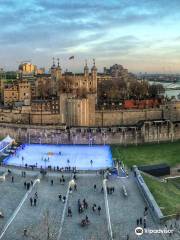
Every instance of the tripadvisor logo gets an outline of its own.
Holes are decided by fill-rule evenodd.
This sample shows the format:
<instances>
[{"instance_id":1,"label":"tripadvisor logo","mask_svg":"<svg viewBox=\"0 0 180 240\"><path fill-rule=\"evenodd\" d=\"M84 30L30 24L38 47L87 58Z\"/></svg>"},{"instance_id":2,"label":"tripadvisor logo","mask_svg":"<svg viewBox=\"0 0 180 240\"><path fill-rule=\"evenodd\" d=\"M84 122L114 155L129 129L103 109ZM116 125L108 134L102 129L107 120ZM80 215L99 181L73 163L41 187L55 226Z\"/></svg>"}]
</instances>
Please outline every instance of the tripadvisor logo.
<instances>
[{"instance_id":1,"label":"tripadvisor logo","mask_svg":"<svg viewBox=\"0 0 180 240\"><path fill-rule=\"evenodd\" d=\"M136 228L135 229L135 234L138 236L140 236L144 234L172 234L174 230L172 229L143 229L142 227L138 227Z\"/></svg>"},{"instance_id":2,"label":"tripadvisor logo","mask_svg":"<svg viewBox=\"0 0 180 240\"><path fill-rule=\"evenodd\" d=\"M135 228L135 233L137 236L141 236L144 232L143 228L139 227Z\"/></svg>"}]
</instances>

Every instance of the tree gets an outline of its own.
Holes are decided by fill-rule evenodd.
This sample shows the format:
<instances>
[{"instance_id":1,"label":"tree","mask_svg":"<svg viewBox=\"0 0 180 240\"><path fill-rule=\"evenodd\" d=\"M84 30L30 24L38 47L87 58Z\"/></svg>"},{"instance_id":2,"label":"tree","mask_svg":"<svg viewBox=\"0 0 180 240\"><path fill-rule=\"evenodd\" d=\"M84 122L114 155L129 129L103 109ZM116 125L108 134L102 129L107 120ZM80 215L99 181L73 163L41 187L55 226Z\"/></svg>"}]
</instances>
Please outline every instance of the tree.
<instances>
[{"instance_id":1,"label":"tree","mask_svg":"<svg viewBox=\"0 0 180 240\"><path fill-rule=\"evenodd\" d=\"M153 84L149 86L149 95L151 98L155 98L161 94L164 93L165 90L162 84Z\"/></svg>"}]
</instances>

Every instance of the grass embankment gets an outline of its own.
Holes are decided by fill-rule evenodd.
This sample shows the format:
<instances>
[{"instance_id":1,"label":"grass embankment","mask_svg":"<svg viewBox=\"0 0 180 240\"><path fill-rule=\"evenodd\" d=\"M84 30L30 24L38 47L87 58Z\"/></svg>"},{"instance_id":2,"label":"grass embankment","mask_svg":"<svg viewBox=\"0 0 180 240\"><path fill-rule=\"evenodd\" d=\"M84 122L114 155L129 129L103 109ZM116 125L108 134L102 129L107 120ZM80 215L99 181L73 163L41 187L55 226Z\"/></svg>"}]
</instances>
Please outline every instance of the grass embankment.
<instances>
[{"instance_id":1,"label":"grass embankment","mask_svg":"<svg viewBox=\"0 0 180 240\"><path fill-rule=\"evenodd\" d=\"M150 165L157 164L166 163L171 166L175 166L179 163L180 165L180 141L172 143L149 144L147 144L135 146L125 146L127 147L116 145L111 145L113 158L120 159L124 162L124 164L130 167L133 165L141 166L144 165Z\"/></svg>"},{"instance_id":2,"label":"grass embankment","mask_svg":"<svg viewBox=\"0 0 180 240\"><path fill-rule=\"evenodd\" d=\"M143 177L149 189L153 195L157 203L161 209L164 215L169 215L176 214L180 213L180 179L169 180L168 182L164 183L165 182L160 182L157 180L149 176L143 174Z\"/></svg>"}]
</instances>

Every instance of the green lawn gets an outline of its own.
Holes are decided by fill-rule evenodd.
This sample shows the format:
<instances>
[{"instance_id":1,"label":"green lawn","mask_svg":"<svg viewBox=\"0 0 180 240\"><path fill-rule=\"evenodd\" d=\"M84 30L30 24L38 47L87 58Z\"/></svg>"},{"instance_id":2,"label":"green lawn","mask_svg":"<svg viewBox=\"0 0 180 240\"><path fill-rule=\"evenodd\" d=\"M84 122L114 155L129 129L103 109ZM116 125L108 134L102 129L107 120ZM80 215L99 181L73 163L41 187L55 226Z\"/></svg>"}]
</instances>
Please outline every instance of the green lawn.
<instances>
[{"instance_id":1,"label":"green lawn","mask_svg":"<svg viewBox=\"0 0 180 240\"><path fill-rule=\"evenodd\" d=\"M170 166L174 166L178 164L179 163L180 165L180 141L172 143L149 144L147 144L135 146L125 146L127 147L116 145L111 145L113 158L119 159L123 160L124 164L130 167L133 165L138 165L136 166L155 164L166 163L170 165Z\"/></svg>"},{"instance_id":2,"label":"green lawn","mask_svg":"<svg viewBox=\"0 0 180 240\"><path fill-rule=\"evenodd\" d=\"M180 213L180 188L177 187L175 183L176 181L180 183L179 180L180 179L166 182L168 183L161 182L149 176L143 174L143 177L146 183L154 197L157 203L162 209L161 209L164 215L168 215Z\"/></svg>"}]
</instances>

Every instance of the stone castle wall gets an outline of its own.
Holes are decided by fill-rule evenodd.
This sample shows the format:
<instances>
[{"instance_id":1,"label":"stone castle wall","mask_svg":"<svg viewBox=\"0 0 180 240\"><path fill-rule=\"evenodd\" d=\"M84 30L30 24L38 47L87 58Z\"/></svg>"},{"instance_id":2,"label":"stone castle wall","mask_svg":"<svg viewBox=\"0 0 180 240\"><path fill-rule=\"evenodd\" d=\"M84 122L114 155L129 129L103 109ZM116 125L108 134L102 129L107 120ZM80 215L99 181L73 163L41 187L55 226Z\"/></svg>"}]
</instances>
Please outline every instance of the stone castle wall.
<instances>
[{"instance_id":1,"label":"stone castle wall","mask_svg":"<svg viewBox=\"0 0 180 240\"><path fill-rule=\"evenodd\" d=\"M102 126L121 125L132 125L136 124L140 121L143 120L162 119L162 109L146 109L144 110L131 110L111 111L97 111L95 114L95 121L96 121L95 125L98 126Z\"/></svg>"},{"instance_id":2,"label":"stone castle wall","mask_svg":"<svg viewBox=\"0 0 180 240\"><path fill-rule=\"evenodd\" d=\"M67 130L64 126L59 127L51 125L52 126L47 126L16 124L0 124L0 137L4 137L8 135L14 138L18 141L28 143L70 144L89 144L91 139L94 144L119 144L123 145L132 144L141 144L146 143L153 142L157 143L165 141L174 141L180 139L180 123L173 123L168 120L162 121L148 121L144 122L138 127L133 126L131 127L117 127L105 128L96 127L98 128L78 127L74 127Z\"/></svg>"},{"instance_id":3,"label":"stone castle wall","mask_svg":"<svg viewBox=\"0 0 180 240\"><path fill-rule=\"evenodd\" d=\"M69 126L90 126L88 127L98 126L102 127L107 126L134 125L141 121L156 120L167 119L173 122L180 121L180 102L175 103L165 106L165 105L160 108L145 109L121 110L105 110L101 111L95 110L95 105L92 100L90 95L88 99L84 99L78 100L76 99L68 100L69 106L63 104L64 108L60 108L60 113L42 112L31 112L23 109L21 110L12 110L0 109L0 123L11 123L15 124L20 123L24 124L57 125L67 124ZM67 121L66 117L72 117Z\"/></svg>"}]
</instances>

